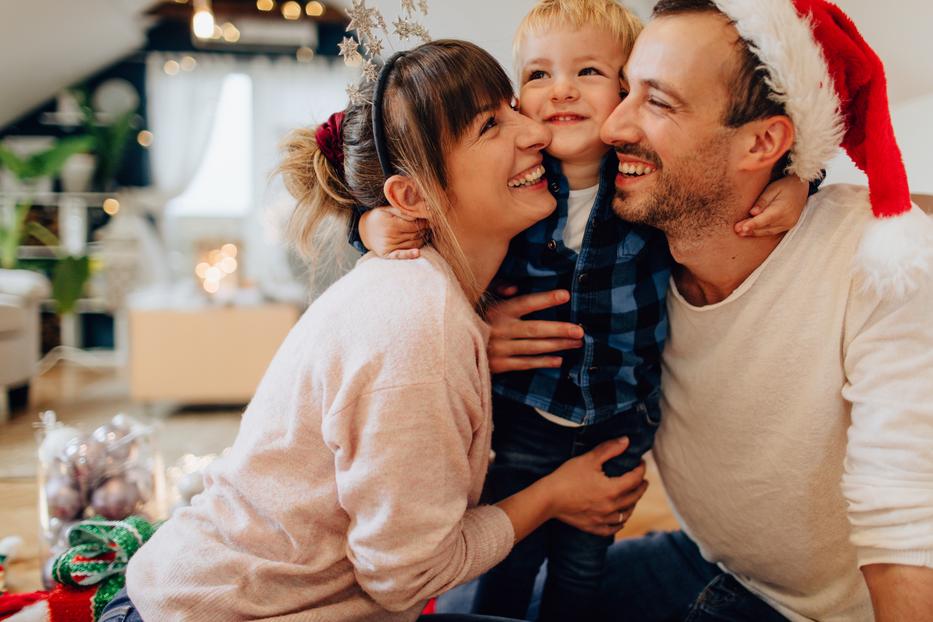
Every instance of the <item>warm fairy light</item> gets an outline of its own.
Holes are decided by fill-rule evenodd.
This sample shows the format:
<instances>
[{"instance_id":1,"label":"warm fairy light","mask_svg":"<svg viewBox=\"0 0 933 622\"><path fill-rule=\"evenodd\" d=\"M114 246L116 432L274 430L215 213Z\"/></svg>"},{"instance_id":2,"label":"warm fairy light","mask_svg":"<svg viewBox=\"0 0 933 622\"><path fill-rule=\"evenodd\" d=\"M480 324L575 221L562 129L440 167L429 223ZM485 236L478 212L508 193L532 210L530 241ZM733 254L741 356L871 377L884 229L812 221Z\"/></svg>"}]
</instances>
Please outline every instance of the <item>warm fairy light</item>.
<instances>
[{"instance_id":1,"label":"warm fairy light","mask_svg":"<svg viewBox=\"0 0 933 622\"><path fill-rule=\"evenodd\" d=\"M265 11L267 12L273 10L275 6L274 0L257 0L256 5L257 9L261 11Z\"/></svg>"},{"instance_id":2,"label":"warm fairy light","mask_svg":"<svg viewBox=\"0 0 933 622\"><path fill-rule=\"evenodd\" d=\"M296 58L298 62L306 63L311 61L314 57L314 51L311 47L303 46L298 48L296 52Z\"/></svg>"},{"instance_id":3,"label":"warm fairy light","mask_svg":"<svg viewBox=\"0 0 933 622\"><path fill-rule=\"evenodd\" d=\"M207 293L213 295L223 290L228 291L237 287L237 279L235 275L238 269L239 264L235 257L238 253L237 245L230 243L226 243L219 248L211 249L202 253L203 260L197 264L194 271L200 282L202 289Z\"/></svg>"},{"instance_id":4,"label":"warm fairy light","mask_svg":"<svg viewBox=\"0 0 933 622\"><path fill-rule=\"evenodd\" d=\"M141 130L137 135L137 141L140 146L147 148L152 144L153 139L153 135L151 131L147 130Z\"/></svg>"},{"instance_id":5,"label":"warm fairy light","mask_svg":"<svg viewBox=\"0 0 933 622\"><path fill-rule=\"evenodd\" d=\"M180 62L180 66L183 71L189 72L195 69L197 65L197 61L192 55L187 55L182 58Z\"/></svg>"},{"instance_id":6,"label":"warm fairy light","mask_svg":"<svg viewBox=\"0 0 933 622\"><path fill-rule=\"evenodd\" d=\"M208 9L199 9L194 13L192 24L192 28L195 36L201 39L210 39L215 31L214 14Z\"/></svg>"},{"instance_id":7,"label":"warm fairy light","mask_svg":"<svg viewBox=\"0 0 933 622\"><path fill-rule=\"evenodd\" d=\"M195 266L194 272L200 280L202 289L209 294L214 295L222 289L226 290L237 287L237 279L235 275L240 263L235 259L238 252L236 245L228 243L218 248L214 248L204 252L202 256L203 260Z\"/></svg>"},{"instance_id":8,"label":"warm fairy light","mask_svg":"<svg viewBox=\"0 0 933 622\"><path fill-rule=\"evenodd\" d=\"M284 18L290 20L296 20L300 18L302 12L301 5L297 2L293 0L284 3L281 10Z\"/></svg>"},{"instance_id":9,"label":"warm fairy light","mask_svg":"<svg viewBox=\"0 0 933 622\"><path fill-rule=\"evenodd\" d=\"M224 40L229 43L233 43L237 42L240 38L240 31L236 28L234 24L227 22L222 27L222 31Z\"/></svg>"},{"instance_id":10,"label":"warm fairy light","mask_svg":"<svg viewBox=\"0 0 933 622\"><path fill-rule=\"evenodd\" d=\"M120 208L120 204L115 198L109 198L104 201L102 205L104 212L111 216L115 215L119 212Z\"/></svg>"},{"instance_id":11,"label":"warm fairy light","mask_svg":"<svg viewBox=\"0 0 933 622\"><path fill-rule=\"evenodd\" d=\"M314 17L318 17L324 14L325 8L323 4L317 0L313 0L306 5L305 11L308 16Z\"/></svg>"},{"instance_id":12,"label":"warm fairy light","mask_svg":"<svg viewBox=\"0 0 933 622\"><path fill-rule=\"evenodd\" d=\"M164 72L169 75L175 75L179 72L180 67L178 62L174 60L167 60L163 66Z\"/></svg>"}]
</instances>

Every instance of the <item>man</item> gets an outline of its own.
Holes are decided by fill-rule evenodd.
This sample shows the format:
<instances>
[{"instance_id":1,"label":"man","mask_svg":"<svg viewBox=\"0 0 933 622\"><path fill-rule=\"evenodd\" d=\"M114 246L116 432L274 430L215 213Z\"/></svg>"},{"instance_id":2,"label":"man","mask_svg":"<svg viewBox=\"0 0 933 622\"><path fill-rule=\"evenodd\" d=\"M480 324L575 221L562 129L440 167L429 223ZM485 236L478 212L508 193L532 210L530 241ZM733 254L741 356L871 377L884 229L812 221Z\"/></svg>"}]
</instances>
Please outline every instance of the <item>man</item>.
<instances>
[{"instance_id":1,"label":"man","mask_svg":"<svg viewBox=\"0 0 933 622\"><path fill-rule=\"evenodd\" d=\"M822 0L661 0L625 67L625 98L603 127L603 140L615 146L621 164L642 164L656 171L639 177L619 176L614 207L621 217L663 229L678 263L668 301L671 335L664 352L662 420L654 452L666 488L684 531L618 542L611 549L599 604L606 620L872 620L933 620L933 223L909 203L906 177L892 133L881 64L840 10ZM828 186L807 201L797 227L783 236L741 239L732 232L773 175L791 172L806 180L816 179L841 144L868 176L869 188ZM516 316L554 302L541 293L508 301L495 311ZM517 322L509 337L552 339L567 327ZM517 348L500 353L504 359L521 355Z\"/></svg>"},{"instance_id":2,"label":"man","mask_svg":"<svg viewBox=\"0 0 933 622\"><path fill-rule=\"evenodd\" d=\"M839 10L820 0L661 0L634 49L625 70L627 96L605 124L602 138L616 147L620 163L650 164L657 172L640 177L618 176L615 209L621 217L663 229L677 263L668 304L672 333L664 354L663 419L654 450L659 469L684 531L617 543L611 550L602 606L610 620L767 620L928 620L933 618L933 296L931 222L907 201L906 178L890 128L882 74L868 66L877 60ZM795 230L772 238L739 238L731 231L772 177L786 169L810 180L841 144L869 176L871 190L848 186L827 187L809 199Z\"/></svg>"}]
</instances>

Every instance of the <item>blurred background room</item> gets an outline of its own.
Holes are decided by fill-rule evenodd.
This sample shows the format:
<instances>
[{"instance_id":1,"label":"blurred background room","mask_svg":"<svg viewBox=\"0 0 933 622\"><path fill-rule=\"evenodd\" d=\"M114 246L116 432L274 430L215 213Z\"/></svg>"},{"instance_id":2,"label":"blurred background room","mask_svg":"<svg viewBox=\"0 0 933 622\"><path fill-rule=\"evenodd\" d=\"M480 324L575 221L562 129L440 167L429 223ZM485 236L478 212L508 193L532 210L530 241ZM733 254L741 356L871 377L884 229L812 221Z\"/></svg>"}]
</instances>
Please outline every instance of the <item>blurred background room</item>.
<instances>
[{"instance_id":1,"label":"blurred background room","mask_svg":"<svg viewBox=\"0 0 933 622\"><path fill-rule=\"evenodd\" d=\"M290 129L316 125L347 104L346 88L360 73L337 56L353 0L208 0L5 0L0 8L0 334L0 535L22 538L18 557L6 564L6 586L12 593L39 589L67 527L78 516L102 513L116 519L131 511L162 519L199 490L201 468L233 442L241 413L282 338L317 293L352 264L358 254L346 243L328 263L310 271L282 243L278 232L294 204L274 174L280 142ZM896 4L861 0L838 0L886 64L894 125L917 202L929 210L933 199L933 7L929 0L899 0ZM466 38L486 48L511 70L511 34L535 0L431 0L424 23L433 38ZM677 527L655 474L649 494L621 536ZM827 183L865 183L861 175L842 154L829 170ZM79 500L62 477L68 473L107 473L106 482L74 484ZM401 12L399 0L368 0L391 21ZM653 0L628 0L627 4L647 19ZM3 590L3 557L0 549L0 594ZM413 43L394 40L399 49Z\"/></svg>"}]
</instances>

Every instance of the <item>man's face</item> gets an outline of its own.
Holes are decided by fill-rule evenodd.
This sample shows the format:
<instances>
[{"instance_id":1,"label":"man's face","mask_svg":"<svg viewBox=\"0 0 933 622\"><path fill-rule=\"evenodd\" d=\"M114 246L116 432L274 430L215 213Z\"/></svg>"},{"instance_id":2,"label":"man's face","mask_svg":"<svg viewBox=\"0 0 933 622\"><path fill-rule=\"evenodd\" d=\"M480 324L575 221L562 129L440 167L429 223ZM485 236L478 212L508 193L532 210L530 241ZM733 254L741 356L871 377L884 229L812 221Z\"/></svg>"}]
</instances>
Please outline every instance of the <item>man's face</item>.
<instances>
[{"instance_id":1,"label":"man's face","mask_svg":"<svg viewBox=\"0 0 933 622\"><path fill-rule=\"evenodd\" d=\"M734 45L738 34L721 15L709 13L695 13L658 18L650 23L639 37L625 68L625 84L629 93L605 123L601 133L603 141L615 147L619 161L614 209L620 217L660 228L670 235L681 235L727 221L724 211L731 193L731 174L734 169L734 131L723 124L729 96L728 87L736 60Z\"/></svg>"}]
</instances>

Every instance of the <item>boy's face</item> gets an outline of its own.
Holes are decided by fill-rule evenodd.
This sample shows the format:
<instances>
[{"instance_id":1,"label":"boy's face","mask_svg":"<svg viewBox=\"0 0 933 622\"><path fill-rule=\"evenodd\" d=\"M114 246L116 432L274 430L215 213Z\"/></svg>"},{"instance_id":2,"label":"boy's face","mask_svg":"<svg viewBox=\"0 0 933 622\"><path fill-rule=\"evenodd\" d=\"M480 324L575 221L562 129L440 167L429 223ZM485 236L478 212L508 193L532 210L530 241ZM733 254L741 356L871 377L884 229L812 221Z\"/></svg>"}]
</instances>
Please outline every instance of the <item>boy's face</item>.
<instances>
[{"instance_id":1,"label":"boy's face","mask_svg":"<svg viewBox=\"0 0 933 622\"><path fill-rule=\"evenodd\" d=\"M537 33L529 33L519 49L520 75L520 106L523 113L546 124L553 131L553 139L547 151L564 162L598 162L608 147L600 140L600 131L604 122L620 102L620 73L627 59L622 43L605 30L587 26L576 31L560 27Z\"/></svg>"}]
</instances>

